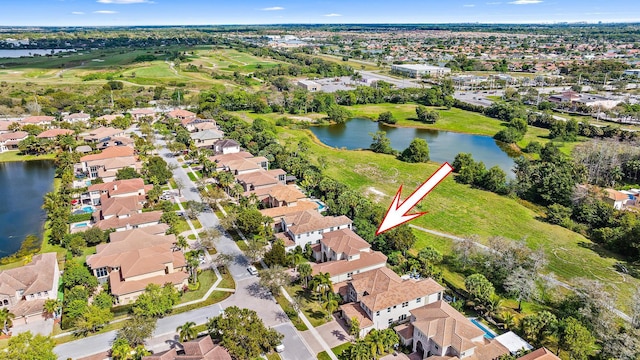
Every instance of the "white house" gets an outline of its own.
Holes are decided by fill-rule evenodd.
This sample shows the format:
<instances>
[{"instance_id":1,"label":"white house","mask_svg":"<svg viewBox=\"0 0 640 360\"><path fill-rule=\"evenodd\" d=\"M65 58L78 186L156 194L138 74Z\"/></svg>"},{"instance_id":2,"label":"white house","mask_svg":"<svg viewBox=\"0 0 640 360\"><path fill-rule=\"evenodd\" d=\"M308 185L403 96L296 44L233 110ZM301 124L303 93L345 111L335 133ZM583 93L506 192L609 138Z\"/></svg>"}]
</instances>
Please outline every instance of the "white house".
<instances>
[{"instance_id":1,"label":"white house","mask_svg":"<svg viewBox=\"0 0 640 360\"><path fill-rule=\"evenodd\" d=\"M293 246L289 246L290 250L296 246L300 246L304 248L306 244L314 245L319 243L322 238L324 233L342 229L351 229L352 224L352 220L345 216L324 216L316 211L310 210L306 210L288 215L282 218L281 223L281 227L288 236L294 242Z\"/></svg>"}]
</instances>

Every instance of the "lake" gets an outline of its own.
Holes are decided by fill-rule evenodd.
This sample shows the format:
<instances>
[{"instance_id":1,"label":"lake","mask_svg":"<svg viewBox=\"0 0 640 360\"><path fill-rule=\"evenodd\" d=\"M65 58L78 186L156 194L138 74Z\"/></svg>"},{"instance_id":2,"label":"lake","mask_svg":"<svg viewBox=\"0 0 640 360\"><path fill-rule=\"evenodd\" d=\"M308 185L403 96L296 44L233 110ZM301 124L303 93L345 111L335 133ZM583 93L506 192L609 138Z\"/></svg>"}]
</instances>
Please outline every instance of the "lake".
<instances>
[{"instance_id":1,"label":"lake","mask_svg":"<svg viewBox=\"0 0 640 360\"><path fill-rule=\"evenodd\" d=\"M52 51L55 53L71 51L75 50L63 49L0 49L0 58L17 58L25 56L32 56L37 54L40 55L47 55L52 53Z\"/></svg>"},{"instance_id":2,"label":"lake","mask_svg":"<svg viewBox=\"0 0 640 360\"><path fill-rule=\"evenodd\" d=\"M0 212L0 257L11 255L19 249L23 239L30 234L34 234L41 238L46 214L42 207L44 195L53 189L53 182L55 170L53 161L41 161L11 162L0 163Z\"/></svg>"},{"instance_id":3,"label":"lake","mask_svg":"<svg viewBox=\"0 0 640 360\"><path fill-rule=\"evenodd\" d=\"M513 178L514 158L519 157L505 145L496 141L492 137L426 129L422 129L398 127L392 127L366 119L355 118L348 121L344 124L337 124L329 126L313 126L309 128L321 142L329 146L337 148L356 149L368 149L372 142L371 134L380 131L385 131L394 149L401 151L408 147L413 138L424 138L429 145L431 161L440 163L447 162L451 163L457 154L462 152L471 153L476 161L483 161L487 168L497 165L505 171L508 177Z\"/></svg>"}]
</instances>

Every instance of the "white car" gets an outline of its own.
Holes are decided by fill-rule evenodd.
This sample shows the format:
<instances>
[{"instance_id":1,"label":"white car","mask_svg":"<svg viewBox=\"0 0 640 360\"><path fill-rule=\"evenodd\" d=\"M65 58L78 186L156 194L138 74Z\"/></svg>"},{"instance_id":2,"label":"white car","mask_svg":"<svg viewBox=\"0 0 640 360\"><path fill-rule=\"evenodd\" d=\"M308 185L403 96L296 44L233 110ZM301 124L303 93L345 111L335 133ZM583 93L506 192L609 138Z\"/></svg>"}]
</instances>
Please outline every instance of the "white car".
<instances>
[{"instance_id":1,"label":"white car","mask_svg":"<svg viewBox=\"0 0 640 360\"><path fill-rule=\"evenodd\" d=\"M275 351L278 353L282 353L284 351L285 347L282 343L280 344L275 347Z\"/></svg>"},{"instance_id":2,"label":"white car","mask_svg":"<svg viewBox=\"0 0 640 360\"><path fill-rule=\"evenodd\" d=\"M258 273L258 272L255 266L249 266L247 269L248 272L252 275L257 275Z\"/></svg>"}]
</instances>

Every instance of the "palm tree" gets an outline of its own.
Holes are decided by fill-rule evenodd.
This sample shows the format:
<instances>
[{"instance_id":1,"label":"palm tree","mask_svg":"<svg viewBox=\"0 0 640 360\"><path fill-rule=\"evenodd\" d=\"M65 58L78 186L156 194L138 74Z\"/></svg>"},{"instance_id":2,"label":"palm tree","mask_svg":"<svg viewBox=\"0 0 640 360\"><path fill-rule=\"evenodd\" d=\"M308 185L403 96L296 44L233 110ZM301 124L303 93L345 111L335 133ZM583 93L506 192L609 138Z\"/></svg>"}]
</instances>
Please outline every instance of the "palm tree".
<instances>
[{"instance_id":1,"label":"palm tree","mask_svg":"<svg viewBox=\"0 0 640 360\"><path fill-rule=\"evenodd\" d=\"M374 358L376 358L384 352L384 336L381 332L376 329L372 329L366 337L365 340L369 343L371 353Z\"/></svg>"},{"instance_id":2,"label":"palm tree","mask_svg":"<svg viewBox=\"0 0 640 360\"><path fill-rule=\"evenodd\" d=\"M399 342L399 338L397 334L394 330L390 329L385 329L380 331L382 338L384 349L386 352L390 352L392 347L396 346Z\"/></svg>"},{"instance_id":3,"label":"palm tree","mask_svg":"<svg viewBox=\"0 0 640 360\"><path fill-rule=\"evenodd\" d=\"M514 315L510 312L506 311L501 314L501 315L503 323L504 323L505 329L511 329L515 324L515 320Z\"/></svg>"},{"instance_id":4,"label":"palm tree","mask_svg":"<svg viewBox=\"0 0 640 360\"><path fill-rule=\"evenodd\" d=\"M493 295L486 304L485 307L487 314L491 317L495 317L496 314L502 309L503 299L496 295Z\"/></svg>"},{"instance_id":5,"label":"palm tree","mask_svg":"<svg viewBox=\"0 0 640 360\"><path fill-rule=\"evenodd\" d=\"M183 236L178 236L176 243L175 242L176 247L182 250L183 250L189 247L189 245L185 237Z\"/></svg>"},{"instance_id":6,"label":"palm tree","mask_svg":"<svg viewBox=\"0 0 640 360\"><path fill-rule=\"evenodd\" d=\"M371 352L371 348L369 344L363 339L357 339L353 344L348 350L344 350L347 352L346 357L351 360L370 360L372 356Z\"/></svg>"},{"instance_id":7,"label":"palm tree","mask_svg":"<svg viewBox=\"0 0 640 360\"><path fill-rule=\"evenodd\" d=\"M15 315L11 313L8 309L5 308L0 310L0 322L2 325L2 332L6 334L8 334L8 330L13 326L12 321L15 317Z\"/></svg>"},{"instance_id":8,"label":"palm tree","mask_svg":"<svg viewBox=\"0 0 640 360\"><path fill-rule=\"evenodd\" d=\"M304 281L305 289L308 285L308 280L312 273L312 268L310 264L308 263L302 263L297 266L297 270L301 279L305 280Z\"/></svg>"},{"instance_id":9,"label":"palm tree","mask_svg":"<svg viewBox=\"0 0 640 360\"><path fill-rule=\"evenodd\" d=\"M194 284L198 283L197 282L197 278L198 266L200 262L197 255L193 255L188 257L187 262L187 266L189 267L193 281Z\"/></svg>"},{"instance_id":10,"label":"palm tree","mask_svg":"<svg viewBox=\"0 0 640 360\"><path fill-rule=\"evenodd\" d=\"M179 332L179 338L181 342L192 340L196 338L197 336L197 331L195 327L195 323L191 321L189 321L182 325L183 326L178 326L176 329L177 332Z\"/></svg>"},{"instance_id":11,"label":"palm tree","mask_svg":"<svg viewBox=\"0 0 640 360\"><path fill-rule=\"evenodd\" d=\"M329 320L330 320L333 313L337 310L339 305L337 300L334 298L329 298L324 304L323 306L327 312L327 316Z\"/></svg>"},{"instance_id":12,"label":"palm tree","mask_svg":"<svg viewBox=\"0 0 640 360\"><path fill-rule=\"evenodd\" d=\"M44 304L44 312L55 318L57 317L58 311L62 308L62 304L60 301L52 299L47 299Z\"/></svg>"},{"instance_id":13,"label":"palm tree","mask_svg":"<svg viewBox=\"0 0 640 360\"><path fill-rule=\"evenodd\" d=\"M320 273L313 277L310 286L311 290L317 294L318 294L318 301L323 297L321 296L328 293L331 288L332 284L331 279L329 273Z\"/></svg>"}]
</instances>

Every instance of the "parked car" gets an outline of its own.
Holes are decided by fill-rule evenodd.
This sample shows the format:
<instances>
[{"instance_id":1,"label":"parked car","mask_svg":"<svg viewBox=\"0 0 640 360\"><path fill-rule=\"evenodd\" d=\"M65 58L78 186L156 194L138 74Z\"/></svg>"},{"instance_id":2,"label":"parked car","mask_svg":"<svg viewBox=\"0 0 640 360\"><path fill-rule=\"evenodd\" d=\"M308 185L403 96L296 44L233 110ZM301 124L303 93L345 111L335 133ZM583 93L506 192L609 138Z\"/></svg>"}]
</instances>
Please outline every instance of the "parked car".
<instances>
[{"instance_id":1,"label":"parked car","mask_svg":"<svg viewBox=\"0 0 640 360\"><path fill-rule=\"evenodd\" d=\"M285 348L283 344L282 343L280 344L275 347L275 351L278 353L282 353L283 352Z\"/></svg>"},{"instance_id":2,"label":"parked car","mask_svg":"<svg viewBox=\"0 0 640 360\"><path fill-rule=\"evenodd\" d=\"M247 270L250 274L255 276L256 274L257 276L258 272L256 268L257 267L251 266L250 265L247 269Z\"/></svg>"}]
</instances>

